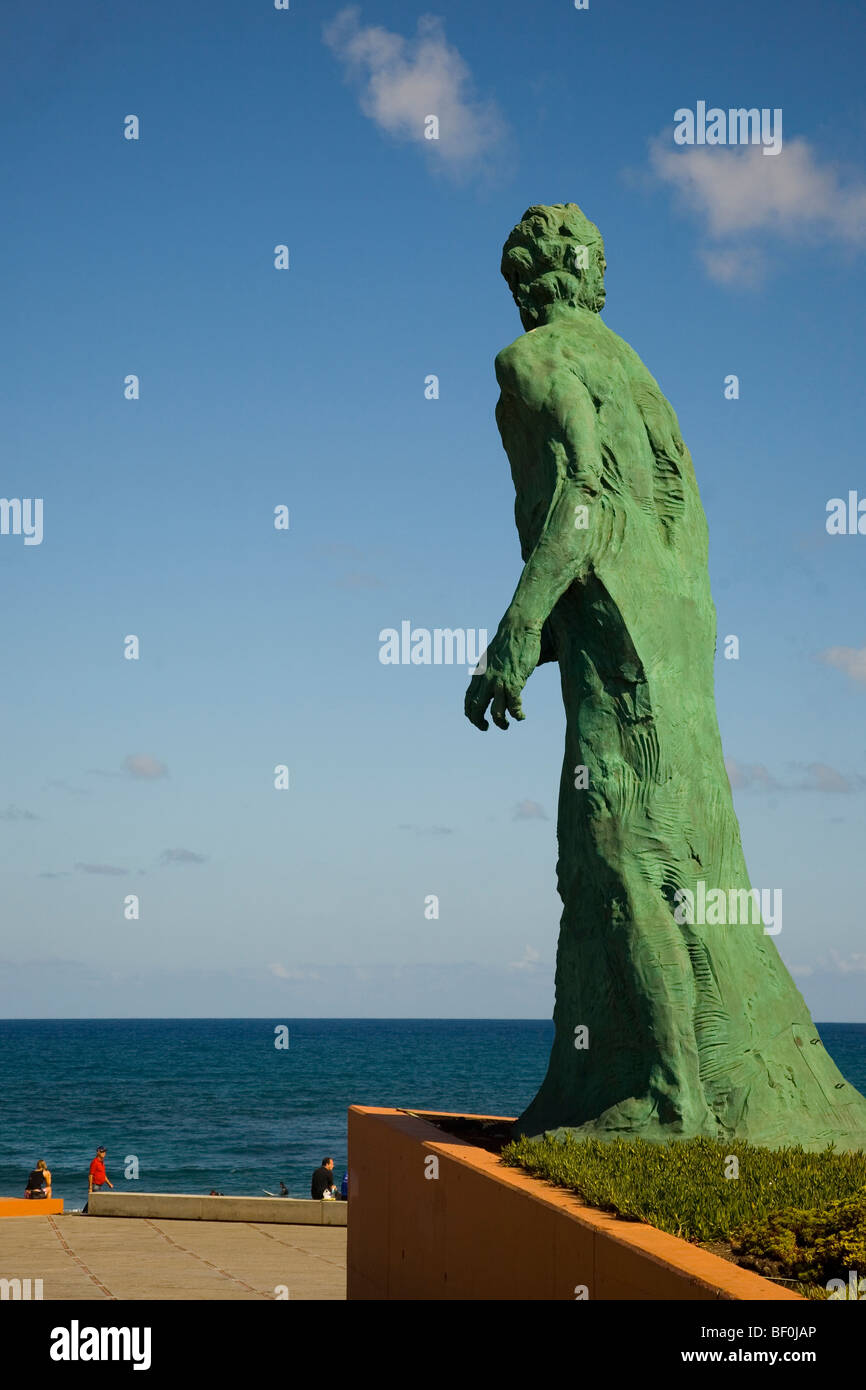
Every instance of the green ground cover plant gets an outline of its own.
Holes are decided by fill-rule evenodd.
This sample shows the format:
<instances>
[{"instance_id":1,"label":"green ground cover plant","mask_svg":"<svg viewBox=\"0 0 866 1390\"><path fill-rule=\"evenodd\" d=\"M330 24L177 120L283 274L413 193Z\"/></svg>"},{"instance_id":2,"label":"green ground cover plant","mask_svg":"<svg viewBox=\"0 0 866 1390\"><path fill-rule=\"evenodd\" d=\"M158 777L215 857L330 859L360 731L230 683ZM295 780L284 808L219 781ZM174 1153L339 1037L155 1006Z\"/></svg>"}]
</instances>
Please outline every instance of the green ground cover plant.
<instances>
[{"instance_id":1,"label":"green ground cover plant","mask_svg":"<svg viewBox=\"0 0 866 1390\"><path fill-rule=\"evenodd\" d=\"M701 1138L658 1144L641 1140L579 1141L567 1136L564 1140L522 1138L503 1148L502 1161L576 1193L589 1204L627 1219L639 1220L700 1245L725 1247L730 1259L813 1297L827 1297L827 1281L838 1278L848 1284L851 1269L866 1277L866 1152L805 1152L800 1146L771 1150L740 1141L722 1142Z\"/></svg>"}]
</instances>

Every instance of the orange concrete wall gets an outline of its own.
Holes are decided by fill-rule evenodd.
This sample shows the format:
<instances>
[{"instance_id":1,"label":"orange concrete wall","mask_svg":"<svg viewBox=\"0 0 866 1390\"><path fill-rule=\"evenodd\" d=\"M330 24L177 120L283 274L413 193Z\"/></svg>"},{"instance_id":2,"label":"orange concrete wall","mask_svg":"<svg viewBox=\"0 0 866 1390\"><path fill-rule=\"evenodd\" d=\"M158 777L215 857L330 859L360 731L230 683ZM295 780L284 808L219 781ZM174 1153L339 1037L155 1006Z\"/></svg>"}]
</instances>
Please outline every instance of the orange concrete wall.
<instances>
[{"instance_id":1,"label":"orange concrete wall","mask_svg":"<svg viewBox=\"0 0 866 1390\"><path fill-rule=\"evenodd\" d=\"M353 1106L349 1112L349 1152L348 1299L386 1300L574 1300L576 1286L586 1286L589 1299L630 1300L692 1300L745 1299L802 1301L799 1296L671 1235L641 1223L625 1222L584 1205L576 1196L500 1163L499 1157L443 1133L427 1121L395 1110ZM438 1159L438 1178L425 1177L431 1155Z\"/></svg>"},{"instance_id":2,"label":"orange concrete wall","mask_svg":"<svg viewBox=\"0 0 866 1390\"><path fill-rule=\"evenodd\" d=\"M58 1215L63 1213L63 1199L48 1199L4 1198L0 1197L0 1218L11 1216L19 1216Z\"/></svg>"}]
</instances>

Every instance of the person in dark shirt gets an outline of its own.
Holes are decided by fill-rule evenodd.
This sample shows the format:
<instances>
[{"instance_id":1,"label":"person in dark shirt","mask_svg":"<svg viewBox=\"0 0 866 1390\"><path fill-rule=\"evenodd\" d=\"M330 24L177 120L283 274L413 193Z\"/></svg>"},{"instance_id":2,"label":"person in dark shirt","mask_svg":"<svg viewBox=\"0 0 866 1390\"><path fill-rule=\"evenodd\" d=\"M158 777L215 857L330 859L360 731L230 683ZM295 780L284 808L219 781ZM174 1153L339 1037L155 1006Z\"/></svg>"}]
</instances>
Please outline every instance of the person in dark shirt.
<instances>
[{"instance_id":1,"label":"person in dark shirt","mask_svg":"<svg viewBox=\"0 0 866 1390\"><path fill-rule=\"evenodd\" d=\"M322 1165L312 1174L311 1191L311 1199L318 1200L324 1198L326 1194L333 1195L335 1188L333 1180L333 1173L334 1161L332 1157L327 1157L322 1160Z\"/></svg>"},{"instance_id":2,"label":"person in dark shirt","mask_svg":"<svg viewBox=\"0 0 866 1390\"><path fill-rule=\"evenodd\" d=\"M31 1199L43 1199L47 1197L47 1185L44 1172L38 1165L29 1175L25 1192L25 1197Z\"/></svg>"}]
</instances>

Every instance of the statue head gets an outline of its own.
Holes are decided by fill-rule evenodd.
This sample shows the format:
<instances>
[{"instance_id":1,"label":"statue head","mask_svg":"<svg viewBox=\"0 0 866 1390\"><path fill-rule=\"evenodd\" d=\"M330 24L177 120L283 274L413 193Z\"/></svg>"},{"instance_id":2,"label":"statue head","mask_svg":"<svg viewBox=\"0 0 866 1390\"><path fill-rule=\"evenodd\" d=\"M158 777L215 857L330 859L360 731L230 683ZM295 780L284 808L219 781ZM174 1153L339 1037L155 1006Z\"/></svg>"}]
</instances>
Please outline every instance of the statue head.
<instances>
[{"instance_id":1,"label":"statue head","mask_svg":"<svg viewBox=\"0 0 866 1390\"><path fill-rule=\"evenodd\" d=\"M501 271L509 286L519 310L522 324L527 331L573 312L579 308L599 313L605 302L604 277L605 263L603 242L598 228L587 219L575 203L531 206L512 231L503 248Z\"/></svg>"}]
</instances>

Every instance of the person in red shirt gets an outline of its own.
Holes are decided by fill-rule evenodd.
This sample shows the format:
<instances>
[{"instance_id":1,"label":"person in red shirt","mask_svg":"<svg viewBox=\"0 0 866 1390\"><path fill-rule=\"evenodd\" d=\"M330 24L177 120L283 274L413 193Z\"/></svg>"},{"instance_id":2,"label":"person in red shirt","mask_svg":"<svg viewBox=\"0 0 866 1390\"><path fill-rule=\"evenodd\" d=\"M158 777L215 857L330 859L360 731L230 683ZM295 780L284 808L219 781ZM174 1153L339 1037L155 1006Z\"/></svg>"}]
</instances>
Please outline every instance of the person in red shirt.
<instances>
[{"instance_id":1,"label":"person in red shirt","mask_svg":"<svg viewBox=\"0 0 866 1390\"><path fill-rule=\"evenodd\" d=\"M90 1165L89 1174L88 1196L92 1194L94 1187L99 1188L104 1184L113 1189L113 1185L107 1177L105 1167L106 1149L101 1145Z\"/></svg>"}]
</instances>

